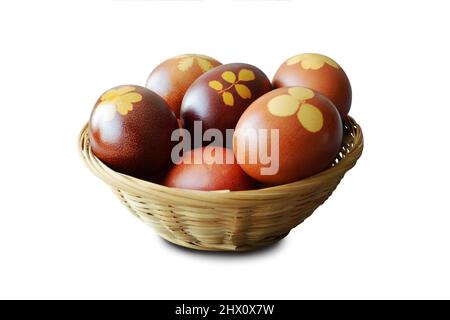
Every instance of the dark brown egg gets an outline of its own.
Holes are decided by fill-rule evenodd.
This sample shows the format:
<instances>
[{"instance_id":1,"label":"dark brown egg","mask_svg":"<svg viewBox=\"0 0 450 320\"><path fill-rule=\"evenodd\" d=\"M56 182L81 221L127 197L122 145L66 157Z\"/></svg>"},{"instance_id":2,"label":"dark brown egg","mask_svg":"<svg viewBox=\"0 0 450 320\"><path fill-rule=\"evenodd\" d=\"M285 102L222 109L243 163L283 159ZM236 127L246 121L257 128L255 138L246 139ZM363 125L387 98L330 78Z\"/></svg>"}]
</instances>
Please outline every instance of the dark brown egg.
<instances>
[{"instance_id":1,"label":"dark brown egg","mask_svg":"<svg viewBox=\"0 0 450 320\"><path fill-rule=\"evenodd\" d=\"M260 182L276 185L292 182L310 176L330 167L335 159L341 147L343 132L342 122L337 110L328 98L317 92L303 87L293 87L291 88L280 88L270 92L259 98L244 112L237 125L234 137L234 151L238 162L246 173Z\"/></svg>"},{"instance_id":2,"label":"dark brown egg","mask_svg":"<svg viewBox=\"0 0 450 320\"><path fill-rule=\"evenodd\" d=\"M194 121L202 121L202 125L203 131L213 128L220 129L224 135L226 129L234 129L237 122L242 114L249 105L259 97L272 89L270 81L262 71L254 66L242 63L233 63L220 66L204 74L195 81L186 93L182 103L181 112L184 127L192 133L194 132Z\"/></svg>"},{"instance_id":3,"label":"dark brown egg","mask_svg":"<svg viewBox=\"0 0 450 320\"><path fill-rule=\"evenodd\" d=\"M169 187L173 187L185 189L206 190L229 190L233 191L242 190L247 190L255 188L256 182L244 173L240 166L235 162L232 150L224 148L206 147L191 150L185 153L182 158L180 163L171 168L164 180L163 184Z\"/></svg>"},{"instance_id":4,"label":"dark brown egg","mask_svg":"<svg viewBox=\"0 0 450 320\"><path fill-rule=\"evenodd\" d=\"M97 157L114 170L141 178L147 178L169 166L171 162L171 150L174 144L171 140L172 131L178 128L177 120L174 114L168 107L165 101L157 94L143 87L131 85L126 85L113 88L106 92L98 99L92 112L89 124L89 139L92 150Z\"/></svg>"},{"instance_id":5,"label":"dark brown egg","mask_svg":"<svg viewBox=\"0 0 450 320\"><path fill-rule=\"evenodd\" d=\"M219 61L207 56L196 54L186 54L184 55L177 56L163 62L154 69L149 76L147 82L146 87L155 92L165 99L169 106L175 113L177 117L179 117L181 104L184 94L189 87L200 75L221 64Z\"/></svg>"},{"instance_id":6,"label":"dark brown egg","mask_svg":"<svg viewBox=\"0 0 450 320\"><path fill-rule=\"evenodd\" d=\"M282 64L276 73L273 80L273 84L275 88L283 87L298 86L308 87L321 93L330 99L334 104L338 110L342 118L346 116L350 110L352 98L352 92L349 80L345 72L335 61L328 57L320 54L307 53L292 57Z\"/></svg>"}]
</instances>

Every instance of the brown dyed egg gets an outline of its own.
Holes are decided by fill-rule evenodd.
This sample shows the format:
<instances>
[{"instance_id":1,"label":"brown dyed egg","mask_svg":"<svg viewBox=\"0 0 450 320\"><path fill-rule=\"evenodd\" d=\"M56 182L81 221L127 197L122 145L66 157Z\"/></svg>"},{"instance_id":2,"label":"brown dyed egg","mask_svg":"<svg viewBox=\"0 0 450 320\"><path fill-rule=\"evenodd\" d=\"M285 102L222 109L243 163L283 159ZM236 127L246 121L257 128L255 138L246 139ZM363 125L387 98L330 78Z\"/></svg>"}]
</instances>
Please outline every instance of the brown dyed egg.
<instances>
[{"instance_id":1,"label":"brown dyed egg","mask_svg":"<svg viewBox=\"0 0 450 320\"><path fill-rule=\"evenodd\" d=\"M272 89L270 81L262 71L254 66L242 63L233 63L220 66L200 76L191 86L186 93L183 100L181 110L181 117L183 121L183 126L192 133L194 132L194 121L202 121L202 125L203 131L213 128L219 129L224 135L226 129L234 129L237 122L242 114L249 105L259 97Z\"/></svg>"},{"instance_id":2,"label":"brown dyed egg","mask_svg":"<svg viewBox=\"0 0 450 320\"><path fill-rule=\"evenodd\" d=\"M260 182L275 185L293 182L317 173L331 166L340 149L343 135L343 128L341 119L337 110L328 98L317 92L305 87L293 87L289 88L279 88L268 93L256 100L243 114L236 127L233 147L238 162L246 173Z\"/></svg>"},{"instance_id":3,"label":"brown dyed egg","mask_svg":"<svg viewBox=\"0 0 450 320\"><path fill-rule=\"evenodd\" d=\"M207 56L196 54L187 54L183 55L177 56L163 62L154 69L149 76L145 86L155 92L165 99L169 106L175 113L177 117L179 117L181 104L184 94L189 87L200 75L221 64L219 61Z\"/></svg>"},{"instance_id":4,"label":"brown dyed egg","mask_svg":"<svg viewBox=\"0 0 450 320\"><path fill-rule=\"evenodd\" d=\"M330 99L334 104L338 110L342 118L346 116L350 110L352 98L352 92L349 80L345 72L335 61L328 57L323 55L311 53L307 53L294 56L289 59L282 64L276 73L273 80L274 88L296 86L302 86L311 88L321 93Z\"/></svg>"},{"instance_id":5,"label":"brown dyed egg","mask_svg":"<svg viewBox=\"0 0 450 320\"><path fill-rule=\"evenodd\" d=\"M244 173L240 166L235 162L233 151L229 149L216 147L206 147L202 148L197 148L186 152L181 159L181 162L170 169L163 183L165 186L185 189L206 190L229 190L233 191L242 190L247 190L255 188L256 182Z\"/></svg>"},{"instance_id":6,"label":"brown dyed egg","mask_svg":"<svg viewBox=\"0 0 450 320\"><path fill-rule=\"evenodd\" d=\"M147 178L154 174L159 172L171 164L171 150L174 144L171 140L172 131L178 128L177 119L164 100L157 94L143 87L131 85L127 85L114 88L104 93L98 100L92 112L89 124L89 139L93 153L108 166L117 171L140 178Z\"/></svg>"}]
</instances>

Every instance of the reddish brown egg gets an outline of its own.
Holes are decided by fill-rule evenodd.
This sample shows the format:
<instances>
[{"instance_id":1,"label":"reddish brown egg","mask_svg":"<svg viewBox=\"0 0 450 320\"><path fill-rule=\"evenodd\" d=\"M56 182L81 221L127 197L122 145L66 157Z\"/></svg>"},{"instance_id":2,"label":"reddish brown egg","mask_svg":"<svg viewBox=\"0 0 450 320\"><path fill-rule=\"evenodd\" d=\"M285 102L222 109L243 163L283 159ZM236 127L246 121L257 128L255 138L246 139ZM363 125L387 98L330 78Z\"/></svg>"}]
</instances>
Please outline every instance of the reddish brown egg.
<instances>
[{"instance_id":1,"label":"reddish brown egg","mask_svg":"<svg viewBox=\"0 0 450 320\"><path fill-rule=\"evenodd\" d=\"M174 144L171 140L172 131L178 128L177 120L174 114L168 107L165 101L157 94L145 88L132 85L126 85L113 88L106 92L98 99L92 112L89 124L89 139L92 150L97 157L114 170L141 178L146 178L166 168L171 162L171 150Z\"/></svg>"},{"instance_id":2,"label":"reddish brown egg","mask_svg":"<svg viewBox=\"0 0 450 320\"><path fill-rule=\"evenodd\" d=\"M243 172L242 168L235 162L233 151L225 148L205 147L191 150L185 153L182 158L180 163L171 168L164 180L163 184L169 187L173 187L185 189L206 190L229 190L233 191L242 190L247 190L255 188L256 182Z\"/></svg>"},{"instance_id":3,"label":"reddish brown egg","mask_svg":"<svg viewBox=\"0 0 450 320\"><path fill-rule=\"evenodd\" d=\"M270 81L262 71L254 66L242 63L233 63L220 66L204 74L195 81L186 93L182 103L181 112L184 127L192 133L194 132L194 121L202 121L202 125L203 131L213 128L219 129L224 135L226 129L234 129L237 122L242 114L249 105L259 97L272 89Z\"/></svg>"},{"instance_id":4,"label":"reddish brown egg","mask_svg":"<svg viewBox=\"0 0 450 320\"><path fill-rule=\"evenodd\" d=\"M238 162L246 173L260 182L276 185L293 182L317 173L331 166L341 147L343 132L342 122L337 110L328 98L317 92L303 87L293 87L289 88L280 88L272 91L259 98L244 112L237 125L234 137L234 151Z\"/></svg>"},{"instance_id":5,"label":"reddish brown egg","mask_svg":"<svg viewBox=\"0 0 450 320\"><path fill-rule=\"evenodd\" d=\"M335 61L328 57L320 54L307 53L292 57L282 64L276 73L273 80L274 88L296 86L302 86L311 88L321 93L330 99L334 104L338 110L342 118L346 116L350 110L352 98L352 92L349 80L345 72Z\"/></svg>"},{"instance_id":6,"label":"reddish brown egg","mask_svg":"<svg viewBox=\"0 0 450 320\"><path fill-rule=\"evenodd\" d=\"M207 56L196 54L186 54L184 55L177 56L163 62L154 69L149 76L147 82L146 87L155 92L165 99L169 106L175 113L177 117L179 117L181 104L184 94L189 87L200 75L221 64L219 61Z\"/></svg>"},{"instance_id":7,"label":"reddish brown egg","mask_svg":"<svg viewBox=\"0 0 450 320\"><path fill-rule=\"evenodd\" d=\"M183 125L181 119L179 119L177 118L178 127L181 129L182 127L183 129Z\"/></svg>"}]
</instances>

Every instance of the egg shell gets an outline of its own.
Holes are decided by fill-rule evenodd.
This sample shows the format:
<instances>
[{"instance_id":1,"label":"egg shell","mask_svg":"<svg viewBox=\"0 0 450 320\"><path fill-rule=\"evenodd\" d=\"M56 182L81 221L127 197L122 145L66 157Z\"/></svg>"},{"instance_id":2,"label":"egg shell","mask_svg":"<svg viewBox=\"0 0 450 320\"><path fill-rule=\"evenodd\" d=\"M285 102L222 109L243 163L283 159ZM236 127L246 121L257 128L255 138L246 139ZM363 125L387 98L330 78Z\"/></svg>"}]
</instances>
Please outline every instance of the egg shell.
<instances>
[{"instance_id":1,"label":"egg shell","mask_svg":"<svg viewBox=\"0 0 450 320\"><path fill-rule=\"evenodd\" d=\"M181 115L183 122L183 126L192 133L194 132L194 121L202 121L203 132L209 129L214 128L219 129L224 136L227 129L234 129L237 122L242 114L249 105L259 97L272 89L270 81L262 71L253 65L242 63L232 63L217 67L201 76L193 83L184 96L181 109Z\"/></svg>"},{"instance_id":2,"label":"egg shell","mask_svg":"<svg viewBox=\"0 0 450 320\"><path fill-rule=\"evenodd\" d=\"M236 157L243 170L254 179L266 184L275 185L293 182L317 173L331 166L341 148L343 133L342 121L337 110L328 98L317 92L307 88L299 87L279 88L268 93L256 100L243 114L236 127L233 146ZM260 169L270 167L269 163L265 165L258 154L266 141L271 163L276 163L276 154L278 154L278 171L271 174L263 174ZM276 140L271 140L272 129L278 129L279 136L278 153L275 152L277 144ZM251 163L250 152L257 152L257 162ZM260 136L259 128L268 130L266 136ZM244 149L244 143L248 143Z\"/></svg>"},{"instance_id":3,"label":"egg shell","mask_svg":"<svg viewBox=\"0 0 450 320\"><path fill-rule=\"evenodd\" d=\"M212 147L201 147L186 152L183 156L180 164L174 165L169 171L163 182L163 184L169 187L173 187L185 189L204 190L229 190L233 191L254 189L257 183L247 175L235 161L231 164L225 163L227 157L234 159L233 151L229 149L217 147L214 152ZM216 155L216 151L224 159L222 164L214 163L209 164L204 161L200 164L194 163L195 158L202 159L210 159L206 161L211 162Z\"/></svg>"},{"instance_id":4,"label":"egg shell","mask_svg":"<svg viewBox=\"0 0 450 320\"><path fill-rule=\"evenodd\" d=\"M117 171L140 178L145 179L166 168L171 162L171 151L174 144L171 140L172 131L178 128L177 119L164 100L157 94L143 87L132 85L126 85L113 88L104 93L97 101L91 115L89 123L89 140L93 153L108 166Z\"/></svg>"},{"instance_id":5,"label":"egg shell","mask_svg":"<svg viewBox=\"0 0 450 320\"><path fill-rule=\"evenodd\" d=\"M328 57L323 55L312 53L307 53L294 56L287 60L280 66L275 75L273 81L274 88L296 86L302 86L311 88L321 93L330 99L338 110L342 118L345 118L350 109L352 100L352 91L349 79L343 69L335 61Z\"/></svg>"},{"instance_id":6,"label":"egg shell","mask_svg":"<svg viewBox=\"0 0 450 320\"><path fill-rule=\"evenodd\" d=\"M160 95L167 102L169 106L175 113L177 117L179 117L181 104L184 94L191 84L202 74L221 64L220 62L215 59L208 56L197 54L184 54L168 59L157 66L150 74L147 80L146 87Z\"/></svg>"}]
</instances>

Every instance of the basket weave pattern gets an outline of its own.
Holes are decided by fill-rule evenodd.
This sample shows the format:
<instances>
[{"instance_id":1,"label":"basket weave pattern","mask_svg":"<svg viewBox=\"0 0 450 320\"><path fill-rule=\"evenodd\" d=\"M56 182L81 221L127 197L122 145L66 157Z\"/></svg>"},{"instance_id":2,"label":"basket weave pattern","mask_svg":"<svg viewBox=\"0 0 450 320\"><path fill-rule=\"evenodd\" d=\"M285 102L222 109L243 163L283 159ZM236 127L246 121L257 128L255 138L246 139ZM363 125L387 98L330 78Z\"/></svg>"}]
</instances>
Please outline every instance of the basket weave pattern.
<instances>
[{"instance_id":1,"label":"basket weave pattern","mask_svg":"<svg viewBox=\"0 0 450 320\"><path fill-rule=\"evenodd\" d=\"M360 126L349 116L345 121L345 132L341 151L332 167L311 177L292 183L258 190L240 191L199 191L170 188L131 177L114 171L105 165L92 153L87 136L88 126L84 127L79 138L79 150L83 159L92 172L108 184L130 212L155 229L161 237L175 244L198 250L231 251L243 251L269 245L283 238L295 227L312 214L315 209L327 200L347 171L355 165L363 150L363 136Z\"/></svg>"}]
</instances>

